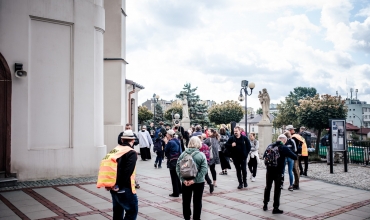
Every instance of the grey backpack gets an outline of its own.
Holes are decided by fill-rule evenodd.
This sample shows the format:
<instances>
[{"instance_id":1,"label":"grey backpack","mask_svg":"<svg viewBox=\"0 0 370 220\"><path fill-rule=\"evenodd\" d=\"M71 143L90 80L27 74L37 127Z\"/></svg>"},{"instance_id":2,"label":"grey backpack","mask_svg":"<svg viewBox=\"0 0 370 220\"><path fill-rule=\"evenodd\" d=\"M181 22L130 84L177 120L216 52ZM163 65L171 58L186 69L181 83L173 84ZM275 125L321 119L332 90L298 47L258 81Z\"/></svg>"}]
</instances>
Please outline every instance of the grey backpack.
<instances>
[{"instance_id":1,"label":"grey backpack","mask_svg":"<svg viewBox=\"0 0 370 220\"><path fill-rule=\"evenodd\" d=\"M181 159L180 164L180 173L181 177L187 180L189 180L193 179L197 176L198 170L195 162L192 156L199 152L194 152L191 154L186 153L186 155Z\"/></svg>"}]
</instances>

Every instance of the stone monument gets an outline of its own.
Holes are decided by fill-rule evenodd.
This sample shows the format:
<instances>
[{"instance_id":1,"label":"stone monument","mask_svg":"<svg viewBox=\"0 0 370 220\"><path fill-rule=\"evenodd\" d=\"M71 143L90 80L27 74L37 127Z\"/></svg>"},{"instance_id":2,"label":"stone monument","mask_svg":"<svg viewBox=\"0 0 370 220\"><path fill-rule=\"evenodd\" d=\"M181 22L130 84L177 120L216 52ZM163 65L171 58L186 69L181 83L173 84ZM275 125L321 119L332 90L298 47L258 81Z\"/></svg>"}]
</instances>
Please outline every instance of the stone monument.
<instances>
[{"instance_id":1,"label":"stone monument","mask_svg":"<svg viewBox=\"0 0 370 220\"><path fill-rule=\"evenodd\" d=\"M269 110L270 106L270 98L266 88L265 88L261 91L263 92L259 91L258 97L262 107L262 112L263 112L261 121L258 124L258 133L259 147L259 151L260 157L262 157L268 145L272 143L272 124L271 122Z\"/></svg>"},{"instance_id":2,"label":"stone monument","mask_svg":"<svg viewBox=\"0 0 370 220\"><path fill-rule=\"evenodd\" d=\"M186 95L183 96L182 105L183 106L182 113L182 117L181 124L184 129L187 130L190 128L190 122L189 113L187 97Z\"/></svg>"}]
</instances>

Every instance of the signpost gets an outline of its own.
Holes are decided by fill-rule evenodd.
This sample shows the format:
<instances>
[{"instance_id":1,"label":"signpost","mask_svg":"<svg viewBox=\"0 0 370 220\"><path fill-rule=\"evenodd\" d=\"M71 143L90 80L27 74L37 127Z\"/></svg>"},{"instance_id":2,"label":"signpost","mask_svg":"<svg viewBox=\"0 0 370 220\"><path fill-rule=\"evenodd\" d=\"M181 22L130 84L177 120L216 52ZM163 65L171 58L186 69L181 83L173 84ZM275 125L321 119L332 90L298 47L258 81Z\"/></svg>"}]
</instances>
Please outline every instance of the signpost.
<instances>
[{"instance_id":1,"label":"signpost","mask_svg":"<svg viewBox=\"0 0 370 220\"><path fill-rule=\"evenodd\" d=\"M329 119L330 131L330 139L329 137L330 143L330 149L329 153L330 161L330 173L333 173L333 162L334 158L333 157L333 152L343 152L344 158L344 171L348 173L347 160L347 155L346 134L346 123L345 119Z\"/></svg>"}]
</instances>

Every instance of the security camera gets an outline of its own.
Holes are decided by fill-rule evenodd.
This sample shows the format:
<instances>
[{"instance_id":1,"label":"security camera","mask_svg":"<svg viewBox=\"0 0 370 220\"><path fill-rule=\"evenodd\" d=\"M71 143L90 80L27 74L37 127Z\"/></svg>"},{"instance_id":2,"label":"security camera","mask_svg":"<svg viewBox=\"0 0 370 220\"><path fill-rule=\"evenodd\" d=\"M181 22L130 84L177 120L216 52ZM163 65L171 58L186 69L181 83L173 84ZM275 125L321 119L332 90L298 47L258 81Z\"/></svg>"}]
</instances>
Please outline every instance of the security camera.
<instances>
[{"instance_id":1,"label":"security camera","mask_svg":"<svg viewBox=\"0 0 370 220\"><path fill-rule=\"evenodd\" d=\"M22 78L27 76L27 72L23 70L19 70L15 72L15 76L18 78Z\"/></svg>"},{"instance_id":2,"label":"security camera","mask_svg":"<svg viewBox=\"0 0 370 220\"><path fill-rule=\"evenodd\" d=\"M22 78L27 76L27 72L23 70L23 64L21 63L15 63L14 68L15 66L15 76L18 78Z\"/></svg>"}]
</instances>

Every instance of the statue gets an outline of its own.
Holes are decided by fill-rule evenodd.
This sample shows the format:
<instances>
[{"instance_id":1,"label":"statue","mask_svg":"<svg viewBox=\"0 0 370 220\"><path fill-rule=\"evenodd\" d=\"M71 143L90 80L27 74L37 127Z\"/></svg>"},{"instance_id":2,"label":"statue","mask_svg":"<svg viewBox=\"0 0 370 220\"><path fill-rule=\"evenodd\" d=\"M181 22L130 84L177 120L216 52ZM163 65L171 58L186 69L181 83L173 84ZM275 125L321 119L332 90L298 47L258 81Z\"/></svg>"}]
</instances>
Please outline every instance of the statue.
<instances>
[{"instance_id":1,"label":"statue","mask_svg":"<svg viewBox=\"0 0 370 220\"><path fill-rule=\"evenodd\" d=\"M188 105L187 97L185 94L183 97L182 106L183 104L182 117L183 119L188 118L189 118L189 114Z\"/></svg>"},{"instance_id":2,"label":"statue","mask_svg":"<svg viewBox=\"0 0 370 220\"><path fill-rule=\"evenodd\" d=\"M266 121L269 122L271 121L270 116L269 110L270 106L270 98L266 88L265 88L261 91L263 92L259 91L259 93L258 97L262 107L262 113L263 111L262 117L262 121Z\"/></svg>"}]
</instances>

